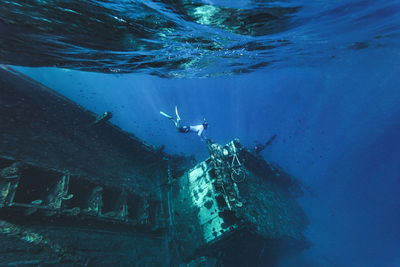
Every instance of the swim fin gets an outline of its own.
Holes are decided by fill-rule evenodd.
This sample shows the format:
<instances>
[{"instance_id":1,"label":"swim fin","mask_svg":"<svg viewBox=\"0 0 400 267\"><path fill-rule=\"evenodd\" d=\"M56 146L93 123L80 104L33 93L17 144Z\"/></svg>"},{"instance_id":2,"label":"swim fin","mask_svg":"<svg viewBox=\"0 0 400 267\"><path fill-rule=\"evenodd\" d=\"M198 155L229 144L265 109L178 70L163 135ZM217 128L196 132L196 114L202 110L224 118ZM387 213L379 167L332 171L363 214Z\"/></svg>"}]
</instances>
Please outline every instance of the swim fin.
<instances>
[{"instance_id":1,"label":"swim fin","mask_svg":"<svg viewBox=\"0 0 400 267\"><path fill-rule=\"evenodd\" d=\"M173 119L173 117L161 111L160 110L160 114L168 118L169 119Z\"/></svg>"},{"instance_id":2,"label":"swim fin","mask_svg":"<svg viewBox=\"0 0 400 267\"><path fill-rule=\"evenodd\" d=\"M181 119L178 113L177 106L175 106L175 111L177 118L178 123Z\"/></svg>"}]
</instances>

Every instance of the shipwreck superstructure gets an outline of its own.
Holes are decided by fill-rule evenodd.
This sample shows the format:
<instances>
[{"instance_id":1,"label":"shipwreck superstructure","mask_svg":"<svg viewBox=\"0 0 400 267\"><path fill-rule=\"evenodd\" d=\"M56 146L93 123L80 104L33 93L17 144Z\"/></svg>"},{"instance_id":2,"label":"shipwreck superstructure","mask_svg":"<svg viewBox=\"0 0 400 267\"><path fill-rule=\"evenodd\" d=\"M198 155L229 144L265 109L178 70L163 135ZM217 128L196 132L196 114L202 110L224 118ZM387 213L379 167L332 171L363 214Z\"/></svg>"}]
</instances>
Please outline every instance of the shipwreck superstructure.
<instances>
[{"instance_id":1,"label":"shipwreck superstructure","mask_svg":"<svg viewBox=\"0 0 400 267\"><path fill-rule=\"evenodd\" d=\"M223 146L208 140L207 145L210 157L196 164L192 158L165 154L161 148L152 146L106 121L95 123L99 117L53 91L5 66L0 67L0 244L0 266L15 266L48 264L86 266L107 266L117 264L121 266L174 266L274 266L281 255L302 250L309 245L302 234L307 225L307 217L295 200L302 188L298 183L277 166L267 162L241 145L237 139Z\"/></svg>"},{"instance_id":2,"label":"shipwreck superstructure","mask_svg":"<svg viewBox=\"0 0 400 267\"><path fill-rule=\"evenodd\" d=\"M302 234L307 224L307 219L295 200L294 196L298 193L299 185L278 167L274 167L242 147L240 141L236 139L223 146L208 141L208 146L210 158L198 164L188 171L172 185L171 196L172 200L170 215L171 224L177 241L179 256L186 260L194 260L200 257L205 257L212 259L220 259L226 266L264 266L273 265L280 254L305 248L307 244Z\"/></svg>"}]
</instances>

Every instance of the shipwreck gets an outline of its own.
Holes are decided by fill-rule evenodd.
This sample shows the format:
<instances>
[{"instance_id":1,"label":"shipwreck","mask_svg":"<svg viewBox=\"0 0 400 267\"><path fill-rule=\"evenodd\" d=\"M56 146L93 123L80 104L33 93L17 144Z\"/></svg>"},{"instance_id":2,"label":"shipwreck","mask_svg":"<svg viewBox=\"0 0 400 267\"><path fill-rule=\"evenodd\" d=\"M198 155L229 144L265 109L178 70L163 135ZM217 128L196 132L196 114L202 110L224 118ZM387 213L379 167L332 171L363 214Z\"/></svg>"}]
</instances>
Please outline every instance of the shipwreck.
<instances>
[{"instance_id":1,"label":"shipwreck","mask_svg":"<svg viewBox=\"0 0 400 267\"><path fill-rule=\"evenodd\" d=\"M108 266L116 264L120 266L275 266L281 257L290 253L297 253L308 247L309 243L303 235L308 223L306 215L295 199L303 192L300 183L275 164L270 163L241 145L238 138L222 146L208 139L207 146L210 156L199 163L190 157L166 154L162 148L149 145L107 121L111 114L99 117L54 91L5 66L0 67L0 244L0 266L52 265L63 266Z\"/></svg>"}]
</instances>

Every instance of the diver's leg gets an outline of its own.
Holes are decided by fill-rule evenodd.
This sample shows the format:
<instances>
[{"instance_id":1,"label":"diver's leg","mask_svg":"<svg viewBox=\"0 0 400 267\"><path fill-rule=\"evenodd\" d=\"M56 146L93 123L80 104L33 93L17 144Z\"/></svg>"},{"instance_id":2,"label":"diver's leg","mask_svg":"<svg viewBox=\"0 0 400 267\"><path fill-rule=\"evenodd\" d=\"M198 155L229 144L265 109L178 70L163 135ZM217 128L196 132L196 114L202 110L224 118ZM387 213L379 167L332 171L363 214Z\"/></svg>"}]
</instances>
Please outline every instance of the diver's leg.
<instances>
[{"instance_id":1,"label":"diver's leg","mask_svg":"<svg viewBox=\"0 0 400 267\"><path fill-rule=\"evenodd\" d=\"M179 127L179 123L176 121L175 121L173 117L161 111L160 110L160 114L171 120L177 128Z\"/></svg>"},{"instance_id":2,"label":"diver's leg","mask_svg":"<svg viewBox=\"0 0 400 267\"><path fill-rule=\"evenodd\" d=\"M160 114L171 120L174 124L176 128L179 128L180 126L180 118L176 119L178 120L173 120L175 119L171 116L161 111L160 110Z\"/></svg>"}]
</instances>

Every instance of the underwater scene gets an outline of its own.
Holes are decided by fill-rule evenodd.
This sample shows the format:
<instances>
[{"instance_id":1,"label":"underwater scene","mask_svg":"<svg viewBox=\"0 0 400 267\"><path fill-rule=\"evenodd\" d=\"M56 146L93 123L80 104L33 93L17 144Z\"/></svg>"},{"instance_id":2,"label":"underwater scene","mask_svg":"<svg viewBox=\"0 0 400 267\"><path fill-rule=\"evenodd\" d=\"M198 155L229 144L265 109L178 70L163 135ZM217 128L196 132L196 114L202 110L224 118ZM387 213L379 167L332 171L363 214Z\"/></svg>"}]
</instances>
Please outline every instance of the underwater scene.
<instances>
[{"instance_id":1,"label":"underwater scene","mask_svg":"<svg viewBox=\"0 0 400 267\"><path fill-rule=\"evenodd\" d=\"M115 266L228 267L232 266L283 267L400 267L400 2L393 0L280 1L264 0L2 0L0 6L0 266Z\"/></svg>"}]
</instances>

